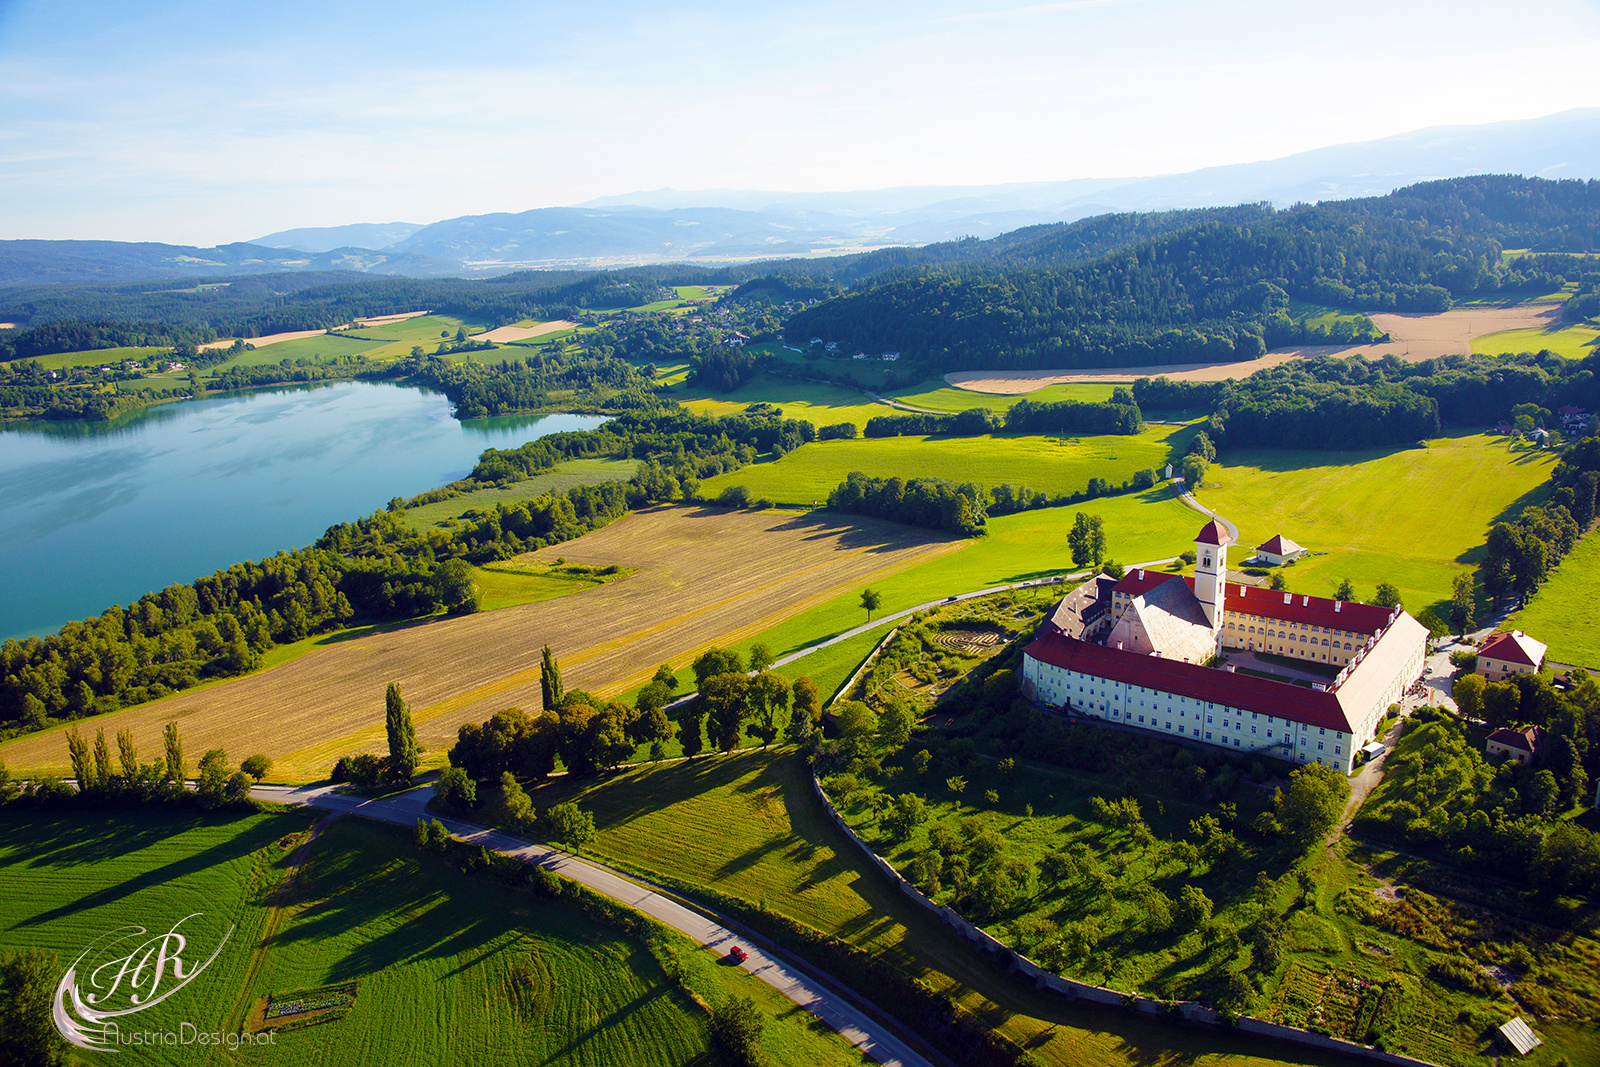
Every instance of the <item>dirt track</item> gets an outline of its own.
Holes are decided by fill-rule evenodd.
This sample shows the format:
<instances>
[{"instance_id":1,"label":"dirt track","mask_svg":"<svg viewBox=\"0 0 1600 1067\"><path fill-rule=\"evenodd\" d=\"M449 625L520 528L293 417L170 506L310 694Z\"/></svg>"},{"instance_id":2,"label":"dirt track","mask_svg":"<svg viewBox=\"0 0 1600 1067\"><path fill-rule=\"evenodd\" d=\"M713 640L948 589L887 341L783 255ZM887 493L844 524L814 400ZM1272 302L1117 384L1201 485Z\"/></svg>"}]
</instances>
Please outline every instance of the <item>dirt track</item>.
<instances>
[{"instance_id":1,"label":"dirt track","mask_svg":"<svg viewBox=\"0 0 1600 1067\"><path fill-rule=\"evenodd\" d=\"M624 564L638 573L559 599L458 618L431 620L329 644L267 671L85 721L87 731L132 729L142 758L158 756L163 723L178 720L191 766L210 748L224 747L234 761L258 751L274 759L274 780L314 780L341 754L384 751L383 694L387 682L397 681L413 709L420 743L436 756L453 743L458 725L513 705L538 708L540 648L547 642L557 649L566 686L609 695L641 685L664 660L678 666L703 648L743 640L816 603L868 584L873 578L965 544L911 528L868 520L849 525L819 516L662 506L630 515L604 529L534 555L588 564ZM64 731L57 729L0 744L0 757L13 772L65 767Z\"/></svg>"},{"instance_id":2,"label":"dirt track","mask_svg":"<svg viewBox=\"0 0 1600 1067\"><path fill-rule=\"evenodd\" d=\"M1559 307L1552 304L1534 304L1505 308L1459 308L1437 314L1376 314L1371 317L1378 327L1391 335L1391 343L1372 345L1309 345L1271 351L1259 359L1227 363L1201 363L1073 370L952 372L944 377L948 385L989 394L1014 395L1032 392L1047 385L1071 382L1126 383L1145 376L1166 376L1174 380L1217 381L1240 377L1298 359L1352 355L1360 351L1372 359L1391 354L1412 362L1452 354L1469 354L1473 338L1505 330L1548 327L1554 323Z\"/></svg>"}]
</instances>

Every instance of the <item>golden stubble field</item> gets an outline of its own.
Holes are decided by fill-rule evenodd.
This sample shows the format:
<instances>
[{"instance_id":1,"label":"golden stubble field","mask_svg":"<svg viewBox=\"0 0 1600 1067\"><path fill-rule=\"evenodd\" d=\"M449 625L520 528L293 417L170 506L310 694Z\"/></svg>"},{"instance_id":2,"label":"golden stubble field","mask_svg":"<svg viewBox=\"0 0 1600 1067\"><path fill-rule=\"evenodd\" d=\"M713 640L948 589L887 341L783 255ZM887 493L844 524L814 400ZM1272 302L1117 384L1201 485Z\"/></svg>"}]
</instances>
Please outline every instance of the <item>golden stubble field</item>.
<instances>
[{"instance_id":1,"label":"golden stubble field","mask_svg":"<svg viewBox=\"0 0 1600 1067\"><path fill-rule=\"evenodd\" d=\"M974 371L945 374L945 381L953 387L991 394L1014 395L1029 393L1053 383L1129 383L1140 377L1164 375L1173 380L1216 381L1245 377L1260 370L1298 360L1329 356L1341 358L1361 353L1374 360L1390 354L1413 363L1450 354L1469 354L1474 337L1515 329L1548 328L1556 323L1559 307L1553 304L1526 304L1509 307L1463 307L1436 314L1373 313L1373 322L1391 336L1391 342L1365 345L1304 345L1272 350L1256 360L1115 368L1094 368L1030 371Z\"/></svg>"},{"instance_id":2,"label":"golden stubble field","mask_svg":"<svg viewBox=\"0 0 1600 1067\"><path fill-rule=\"evenodd\" d=\"M453 619L435 619L330 644L263 672L83 721L84 732L132 730L142 759L156 759L165 722L178 721L191 767L207 749L223 747L234 761L258 751L274 759L273 780L306 781L324 777L338 756L358 752L386 753L383 700L386 684L397 681L413 711L420 742L435 761L454 741L458 725L513 705L536 711L540 702L540 652L546 642L557 650L565 686L611 696L641 686L663 661L679 666L706 648L744 640L816 604L968 542L870 519L847 523L819 515L663 506L631 514L599 531L534 554L530 558L636 568L636 573L566 597ZM0 758L12 772L62 772L68 764L62 728L0 744Z\"/></svg>"}]
</instances>

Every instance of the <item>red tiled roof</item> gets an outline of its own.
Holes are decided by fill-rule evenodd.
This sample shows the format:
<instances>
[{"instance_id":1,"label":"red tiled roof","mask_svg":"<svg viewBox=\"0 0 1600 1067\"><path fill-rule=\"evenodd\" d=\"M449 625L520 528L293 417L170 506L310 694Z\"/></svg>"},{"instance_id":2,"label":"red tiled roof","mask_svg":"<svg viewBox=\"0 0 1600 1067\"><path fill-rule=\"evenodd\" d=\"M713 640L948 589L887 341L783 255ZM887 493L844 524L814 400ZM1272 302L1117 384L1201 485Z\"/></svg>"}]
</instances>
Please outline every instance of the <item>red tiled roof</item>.
<instances>
[{"instance_id":1,"label":"red tiled roof","mask_svg":"<svg viewBox=\"0 0 1600 1067\"><path fill-rule=\"evenodd\" d=\"M1532 740L1524 732L1506 728L1500 728L1491 733L1487 739L1488 742L1519 749L1530 753L1534 750Z\"/></svg>"},{"instance_id":2,"label":"red tiled roof","mask_svg":"<svg viewBox=\"0 0 1600 1067\"><path fill-rule=\"evenodd\" d=\"M1355 602L1338 602L1327 598L1287 593L1233 583L1225 585L1225 611L1355 633L1375 634L1389 623L1392 609ZM1132 570L1114 587L1114 591L1131 597L1138 596L1178 576L1151 570ZM1192 590L1194 583L1192 576L1182 578Z\"/></svg>"},{"instance_id":3,"label":"red tiled roof","mask_svg":"<svg viewBox=\"0 0 1600 1067\"><path fill-rule=\"evenodd\" d=\"M1539 667L1547 650L1546 646L1528 637L1519 631L1498 633L1482 646L1478 654L1482 658L1488 658L1503 662L1524 664L1535 668Z\"/></svg>"},{"instance_id":4,"label":"red tiled roof","mask_svg":"<svg viewBox=\"0 0 1600 1067\"><path fill-rule=\"evenodd\" d=\"M1196 538L1197 543L1216 545L1221 546L1232 542L1232 538L1221 524L1213 519L1204 526Z\"/></svg>"},{"instance_id":5,"label":"red tiled roof","mask_svg":"<svg viewBox=\"0 0 1600 1067\"><path fill-rule=\"evenodd\" d=\"M1282 592L1230 583L1227 587L1224 607L1226 611L1350 632L1374 634L1388 625L1392 615L1392 609L1352 601L1340 602L1327 598Z\"/></svg>"},{"instance_id":6,"label":"red tiled roof","mask_svg":"<svg viewBox=\"0 0 1600 1067\"><path fill-rule=\"evenodd\" d=\"M1301 546L1291 540L1284 538L1281 534L1277 534L1257 548L1261 551L1276 555L1286 555L1304 550Z\"/></svg>"},{"instance_id":7,"label":"red tiled roof","mask_svg":"<svg viewBox=\"0 0 1600 1067\"><path fill-rule=\"evenodd\" d=\"M1179 575L1153 570L1128 570L1123 578L1115 584L1112 591L1131 597L1142 595L1152 589L1169 581L1179 579ZM1193 582L1189 579L1184 579L1192 590Z\"/></svg>"},{"instance_id":8,"label":"red tiled roof","mask_svg":"<svg viewBox=\"0 0 1600 1067\"><path fill-rule=\"evenodd\" d=\"M1336 694L1190 663L1111 648L1043 630L1025 650L1025 655L1060 668L1087 673L1098 677L1198 699L1348 733L1352 729Z\"/></svg>"}]
</instances>

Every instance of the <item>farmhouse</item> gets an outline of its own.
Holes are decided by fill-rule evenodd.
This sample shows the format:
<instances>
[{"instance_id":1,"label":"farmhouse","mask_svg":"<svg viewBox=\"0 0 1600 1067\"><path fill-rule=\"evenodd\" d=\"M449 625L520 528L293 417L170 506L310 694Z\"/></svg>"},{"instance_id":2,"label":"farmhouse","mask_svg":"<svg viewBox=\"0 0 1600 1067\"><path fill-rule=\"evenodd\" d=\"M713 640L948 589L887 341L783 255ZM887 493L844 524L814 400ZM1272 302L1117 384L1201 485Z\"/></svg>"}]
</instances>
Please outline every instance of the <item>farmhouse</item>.
<instances>
[{"instance_id":1,"label":"farmhouse","mask_svg":"<svg viewBox=\"0 0 1600 1067\"><path fill-rule=\"evenodd\" d=\"M1030 699L1115 725L1305 763L1316 762L1350 772L1361 745L1373 737L1378 720L1422 672L1428 631L1401 610L1228 584L1225 579L1230 535L1213 520L1196 536L1196 571L1193 579L1139 570L1112 584L1100 576L1073 591L1048 617L1023 655L1023 693ZM1256 652L1306 664L1253 674L1212 663L1224 654L1250 660Z\"/></svg>"},{"instance_id":2,"label":"farmhouse","mask_svg":"<svg viewBox=\"0 0 1600 1067\"><path fill-rule=\"evenodd\" d=\"M1516 673L1537 673L1542 666L1547 649L1546 645L1531 638L1519 630L1494 635L1478 652L1477 673L1482 674L1487 681L1498 681Z\"/></svg>"},{"instance_id":3,"label":"farmhouse","mask_svg":"<svg viewBox=\"0 0 1600 1067\"><path fill-rule=\"evenodd\" d=\"M1307 550L1281 534L1277 534L1263 544L1256 547L1256 557L1259 561L1272 565L1281 566L1307 554Z\"/></svg>"},{"instance_id":4,"label":"farmhouse","mask_svg":"<svg viewBox=\"0 0 1600 1067\"><path fill-rule=\"evenodd\" d=\"M1492 756L1503 755L1516 762L1530 764L1537 759L1543 742L1543 732L1537 727L1527 727L1521 730L1502 728L1495 730L1486 740L1486 754Z\"/></svg>"}]
</instances>

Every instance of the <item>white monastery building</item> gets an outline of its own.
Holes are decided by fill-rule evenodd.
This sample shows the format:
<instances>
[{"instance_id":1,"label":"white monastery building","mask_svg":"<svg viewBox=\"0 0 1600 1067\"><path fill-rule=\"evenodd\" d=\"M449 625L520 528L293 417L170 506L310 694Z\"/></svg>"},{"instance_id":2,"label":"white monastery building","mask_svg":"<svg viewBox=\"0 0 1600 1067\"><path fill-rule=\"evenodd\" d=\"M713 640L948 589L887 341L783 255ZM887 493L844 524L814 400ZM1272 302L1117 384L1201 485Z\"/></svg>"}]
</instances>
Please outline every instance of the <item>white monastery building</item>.
<instances>
[{"instance_id":1,"label":"white monastery building","mask_svg":"<svg viewBox=\"0 0 1600 1067\"><path fill-rule=\"evenodd\" d=\"M1029 699L1125 727L1303 763L1316 762L1350 773L1360 747L1373 737L1377 722L1424 670L1428 630L1402 610L1226 583L1228 533L1213 520L1197 536L1195 577L1131 570L1120 582L1100 575L1071 592L1044 622L1024 654L1022 688ZM1208 665L1221 654L1256 651L1316 663L1326 680L1295 684Z\"/></svg>"}]
</instances>

